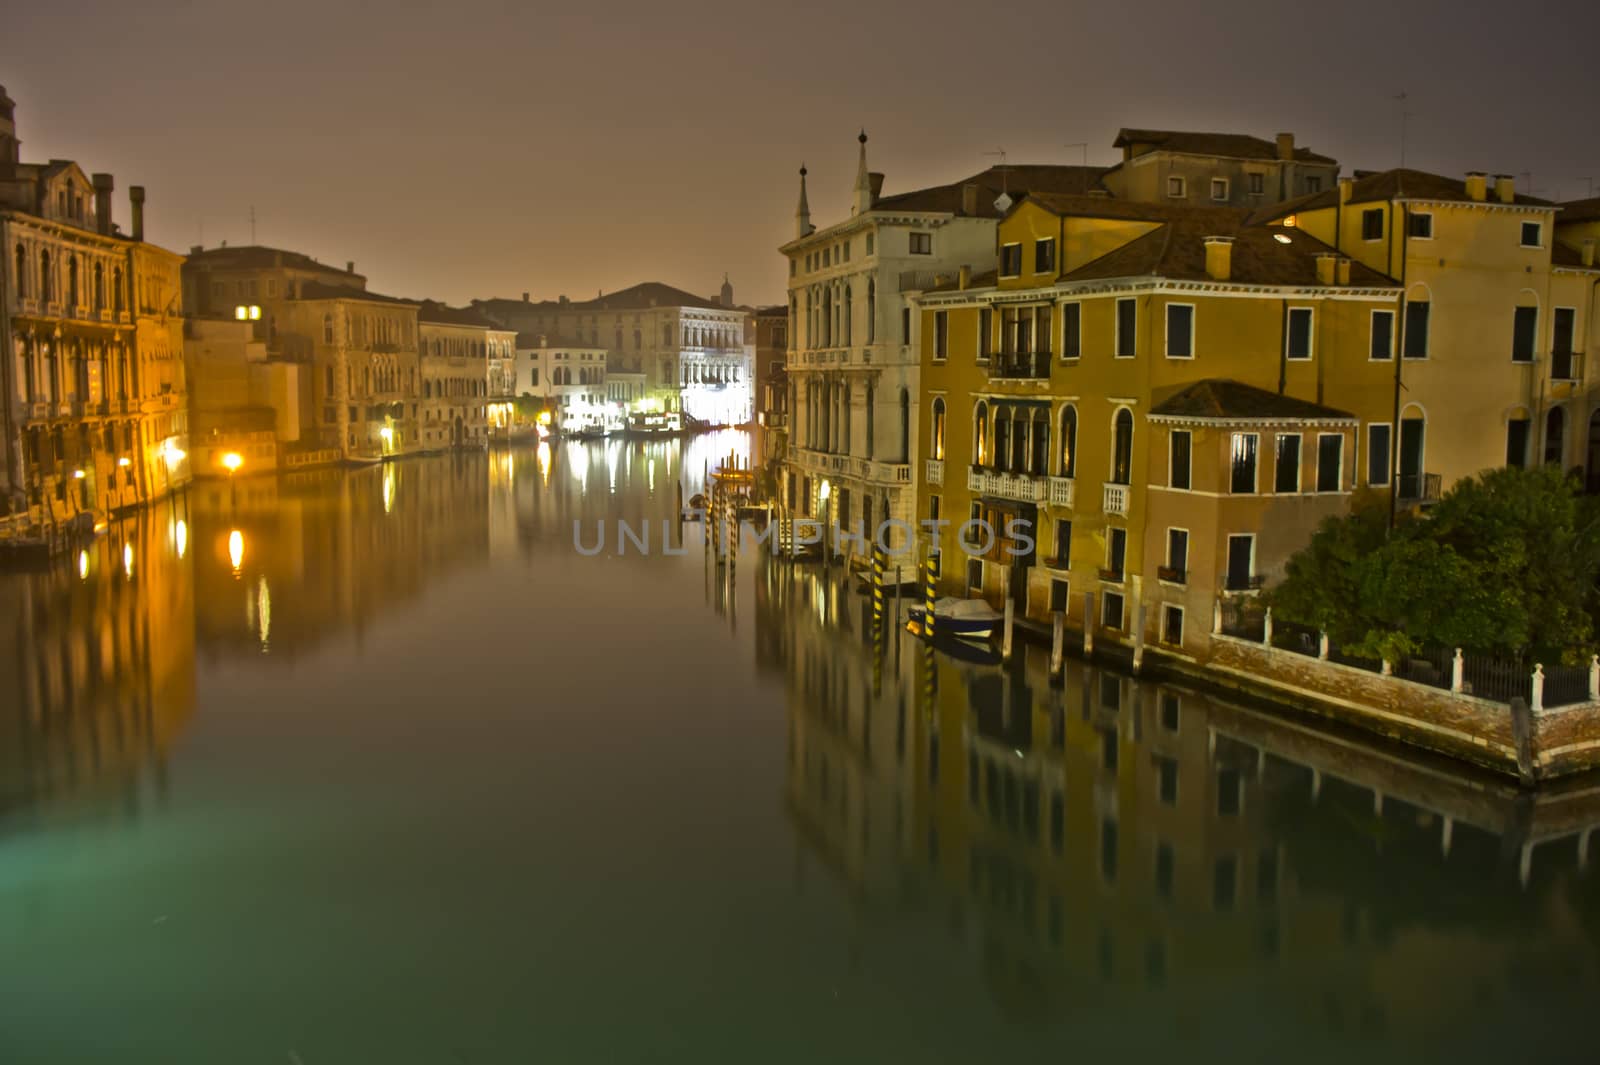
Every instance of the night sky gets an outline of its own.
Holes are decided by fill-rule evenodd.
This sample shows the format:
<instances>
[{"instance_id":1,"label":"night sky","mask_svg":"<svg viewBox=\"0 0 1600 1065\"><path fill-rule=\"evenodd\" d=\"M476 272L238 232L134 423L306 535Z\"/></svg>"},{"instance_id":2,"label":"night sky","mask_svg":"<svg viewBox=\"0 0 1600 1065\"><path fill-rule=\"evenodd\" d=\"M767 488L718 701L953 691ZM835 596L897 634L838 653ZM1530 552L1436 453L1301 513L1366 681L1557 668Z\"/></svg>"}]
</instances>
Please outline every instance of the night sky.
<instances>
[{"instance_id":1,"label":"night sky","mask_svg":"<svg viewBox=\"0 0 1600 1065\"><path fill-rule=\"evenodd\" d=\"M147 236L172 248L248 242L253 205L259 242L304 251L333 263L353 259L376 291L460 301L476 296L586 297L649 278L712 294L728 272L741 302L778 302L786 268L774 248L792 235L798 164L810 165L813 217L822 225L847 213L859 126L868 129L871 167L887 172L886 193L954 180L998 160L984 154L1003 148L1011 162L1079 162L1111 164L1119 126L1295 133L1299 144L1338 157L1346 170L1399 164L1402 89L1409 95L1408 164L1456 176L1469 169L1514 173L1535 195L1570 200L1600 188L1595 42L1600 39L1600 2L1282 2L990 5L929 0L891 5L618 2L610 4L209 3L19 0L0 14L0 81L16 101L25 161L64 157L117 177L117 219L127 228L126 186L148 186Z\"/></svg>"}]
</instances>

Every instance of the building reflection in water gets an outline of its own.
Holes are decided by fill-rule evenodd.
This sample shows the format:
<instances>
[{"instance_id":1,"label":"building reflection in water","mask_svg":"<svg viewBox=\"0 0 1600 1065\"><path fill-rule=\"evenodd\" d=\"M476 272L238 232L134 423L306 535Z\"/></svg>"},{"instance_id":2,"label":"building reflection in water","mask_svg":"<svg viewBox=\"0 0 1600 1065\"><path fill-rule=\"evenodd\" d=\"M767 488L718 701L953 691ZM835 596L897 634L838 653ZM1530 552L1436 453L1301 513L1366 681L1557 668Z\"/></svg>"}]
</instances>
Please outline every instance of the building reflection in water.
<instances>
[{"instance_id":1,"label":"building reflection in water","mask_svg":"<svg viewBox=\"0 0 1600 1065\"><path fill-rule=\"evenodd\" d=\"M0 640L10 663L0 679L0 824L14 817L72 816L74 811L136 813L146 794L164 792L166 755L193 713L195 700L192 564L188 556L189 518L179 497L111 523L105 534L77 553L41 571L10 574L0 581Z\"/></svg>"},{"instance_id":2,"label":"building reflection in water","mask_svg":"<svg viewBox=\"0 0 1600 1065\"><path fill-rule=\"evenodd\" d=\"M757 663L784 676L789 704L787 804L807 866L820 865L849 891L860 921L887 923L930 910L972 957L1003 1014L1028 1022L1058 1021L1096 1003L1176 987L1206 995L1208 984L1245 980L1293 1025L1349 1035L1442 1029L1516 994L1549 993L1552 1002L1591 1002L1600 992L1600 974L1560 960L1596 956L1600 943L1600 906L1589 864L1589 839L1600 818L1600 795L1591 788L1522 796L1513 787L1193 693L1068 661L1064 685L1050 686L1045 656L1030 647L1012 667L963 663L896 632L876 654L867 598L812 569L755 566Z\"/></svg>"}]
</instances>

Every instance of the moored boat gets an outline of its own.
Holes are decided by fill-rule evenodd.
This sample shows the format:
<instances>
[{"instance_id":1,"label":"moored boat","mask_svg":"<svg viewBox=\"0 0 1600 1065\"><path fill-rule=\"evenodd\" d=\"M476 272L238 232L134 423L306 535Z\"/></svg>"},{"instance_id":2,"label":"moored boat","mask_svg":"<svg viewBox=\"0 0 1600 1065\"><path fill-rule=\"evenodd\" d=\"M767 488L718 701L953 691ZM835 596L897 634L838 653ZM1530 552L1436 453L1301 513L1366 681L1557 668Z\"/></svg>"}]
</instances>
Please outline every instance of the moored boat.
<instances>
[{"instance_id":1,"label":"moored boat","mask_svg":"<svg viewBox=\"0 0 1600 1065\"><path fill-rule=\"evenodd\" d=\"M1003 620L1003 615L981 599L968 599L956 597L944 597L937 600L934 607L934 630L937 635L952 635L970 639L987 639ZM911 623L921 630L926 616L926 606L918 605L910 608Z\"/></svg>"}]
</instances>

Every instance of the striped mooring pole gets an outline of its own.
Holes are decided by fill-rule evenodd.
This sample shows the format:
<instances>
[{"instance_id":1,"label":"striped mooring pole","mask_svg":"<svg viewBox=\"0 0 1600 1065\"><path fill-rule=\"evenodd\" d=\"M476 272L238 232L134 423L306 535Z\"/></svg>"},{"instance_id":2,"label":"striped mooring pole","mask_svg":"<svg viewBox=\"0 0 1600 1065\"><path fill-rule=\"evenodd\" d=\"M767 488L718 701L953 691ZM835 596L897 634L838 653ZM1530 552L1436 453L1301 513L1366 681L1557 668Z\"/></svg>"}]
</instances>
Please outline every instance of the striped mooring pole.
<instances>
[{"instance_id":1,"label":"striped mooring pole","mask_svg":"<svg viewBox=\"0 0 1600 1065\"><path fill-rule=\"evenodd\" d=\"M924 604L925 608L924 627L924 635L930 642L935 634L934 612L936 599L939 558L936 547L931 547L924 564Z\"/></svg>"}]
</instances>

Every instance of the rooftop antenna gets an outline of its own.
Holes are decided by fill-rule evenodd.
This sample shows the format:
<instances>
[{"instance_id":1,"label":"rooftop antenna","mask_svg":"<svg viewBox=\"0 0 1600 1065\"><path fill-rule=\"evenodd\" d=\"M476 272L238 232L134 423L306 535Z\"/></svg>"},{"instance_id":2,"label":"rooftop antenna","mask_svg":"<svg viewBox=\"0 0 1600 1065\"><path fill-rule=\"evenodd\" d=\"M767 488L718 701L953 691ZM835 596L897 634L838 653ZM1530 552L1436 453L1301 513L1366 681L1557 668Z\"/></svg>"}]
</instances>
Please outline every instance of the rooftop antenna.
<instances>
[{"instance_id":1,"label":"rooftop antenna","mask_svg":"<svg viewBox=\"0 0 1600 1065\"><path fill-rule=\"evenodd\" d=\"M1406 164L1406 154L1408 127L1408 120L1411 114L1406 108L1408 93L1403 90L1391 98L1400 104L1401 131L1400 140L1400 168L1404 168Z\"/></svg>"},{"instance_id":2,"label":"rooftop antenna","mask_svg":"<svg viewBox=\"0 0 1600 1065\"><path fill-rule=\"evenodd\" d=\"M249 211L249 217L251 232L251 244L256 245L256 220L255 207L251 205Z\"/></svg>"},{"instance_id":3,"label":"rooftop antenna","mask_svg":"<svg viewBox=\"0 0 1600 1065\"><path fill-rule=\"evenodd\" d=\"M1588 197L1591 198L1595 195L1595 183L1597 179L1595 176L1590 176L1586 178L1588 189Z\"/></svg>"},{"instance_id":4,"label":"rooftop antenna","mask_svg":"<svg viewBox=\"0 0 1600 1065\"><path fill-rule=\"evenodd\" d=\"M1518 176L1526 179L1525 188L1525 194L1530 196L1534 195L1533 175L1531 171L1522 171Z\"/></svg>"},{"instance_id":5,"label":"rooftop antenna","mask_svg":"<svg viewBox=\"0 0 1600 1065\"><path fill-rule=\"evenodd\" d=\"M998 148L994 151L982 153L988 157L998 157L1000 161L999 168L1002 179L1002 194L993 202L997 212L1004 214L1009 208L1013 202L1008 193L1008 183L1007 154L1003 148Z\"/></svg>"},{"instance_id":6,"label":"rooftop antenna","mask_svg":"<svg viewBox=\"0 0 1600 1065\"><path fill-rule=\"evenodd\" d=\"M1081 151L1082 166L1087 167L1087 154L1088 142L1071 142L1062 146L1068 148L1078 147Z\"/></svg>"}]
</instances>

